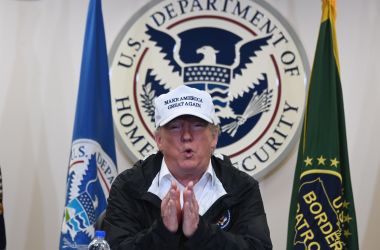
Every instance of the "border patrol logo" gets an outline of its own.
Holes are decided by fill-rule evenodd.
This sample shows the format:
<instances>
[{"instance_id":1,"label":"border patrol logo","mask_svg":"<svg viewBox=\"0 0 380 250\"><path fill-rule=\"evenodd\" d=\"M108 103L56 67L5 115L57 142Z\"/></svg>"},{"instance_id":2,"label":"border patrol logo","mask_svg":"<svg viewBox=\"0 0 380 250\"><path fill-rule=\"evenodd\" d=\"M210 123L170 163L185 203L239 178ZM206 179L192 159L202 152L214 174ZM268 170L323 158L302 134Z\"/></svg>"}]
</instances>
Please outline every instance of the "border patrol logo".
<instances>
[{"instance_id":1,"label":"border patrol logo","mask_svg":"<svg viewBox=\"0 0 380 250\"><path fill-rule=\"evenodd\" d=\"M113 101L113 113L116 129L130 159L134 161L146 157L156 151L154 136L154 98L182 84L208 91L211 95L220 121L221 133L217 147L217 152L230 156L235 167L259 178L269 171L286 155L298 134L305 102L307 72L308 66L303 48L292 30L282 17L270 6L263 1L238 0L183 0L177 1L152 1L141 9L124 27L113 45L111 53L111 90Z\"/></svg>"}]
</instances>

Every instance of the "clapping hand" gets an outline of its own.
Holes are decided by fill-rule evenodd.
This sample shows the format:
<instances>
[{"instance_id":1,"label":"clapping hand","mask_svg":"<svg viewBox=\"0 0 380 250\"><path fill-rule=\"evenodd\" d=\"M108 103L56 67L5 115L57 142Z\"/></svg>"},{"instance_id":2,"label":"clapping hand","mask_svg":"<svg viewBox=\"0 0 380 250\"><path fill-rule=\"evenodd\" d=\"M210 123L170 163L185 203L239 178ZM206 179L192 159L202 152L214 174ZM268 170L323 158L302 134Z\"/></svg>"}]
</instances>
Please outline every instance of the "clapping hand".
<instances>
[{"instance_id":1,"label":"clapping hand","mask_svg":"<svg viewBox=\"0 0 380 250\"><path fill-rule=\"evenodd\" d=\"M184 191L183 196L183 203L184 201L183 209L181 209L180 202L180 192L175 182L173 181L170 189L162 201L161 206L161 216L164 224L169 231L173 233L177 231L182 222L182 230L185 236L190 237L194 233L198 226L199 220L199 207L193 189L194 185L192 181L187 185Z\"/></svg>"}]
</instances>

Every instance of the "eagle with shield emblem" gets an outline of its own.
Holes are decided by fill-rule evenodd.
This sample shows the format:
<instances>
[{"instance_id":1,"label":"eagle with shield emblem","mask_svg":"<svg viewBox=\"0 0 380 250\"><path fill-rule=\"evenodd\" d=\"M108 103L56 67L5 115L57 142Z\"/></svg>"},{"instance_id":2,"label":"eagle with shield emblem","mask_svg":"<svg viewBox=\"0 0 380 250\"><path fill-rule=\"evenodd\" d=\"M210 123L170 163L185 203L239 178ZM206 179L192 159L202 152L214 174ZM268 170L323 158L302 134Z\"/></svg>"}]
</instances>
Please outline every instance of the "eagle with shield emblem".
<instances>
[{"instance_id":1,"label":"eagle with shield emblem","mask_svg":"<svg viewBox=\"0 0 380 250\"><path fill-rule=\"evenodd\" d=\"M161 31L146 24L146 33L149 39L159 51L172 73L181 77L183 84L199 89L208 91L212 97L220 122L222 134L219 146L225 146L241 138L255 126L262 115L270 110L274 90L269 89L267 74L258 69L254 77L244 77L244 72L249 64L253 63L259 52L268 45L272 35L267 36L247 41L230 31L215 27L196 27L183 31L178 34L169 34L169 31ZM145 111L153 122L154 116L153 98L168 91L172 87L169 79L165 82L165 75L160 74L159 70L152 68L147 70L141 97Z\"/></svg>"}]
</instances>

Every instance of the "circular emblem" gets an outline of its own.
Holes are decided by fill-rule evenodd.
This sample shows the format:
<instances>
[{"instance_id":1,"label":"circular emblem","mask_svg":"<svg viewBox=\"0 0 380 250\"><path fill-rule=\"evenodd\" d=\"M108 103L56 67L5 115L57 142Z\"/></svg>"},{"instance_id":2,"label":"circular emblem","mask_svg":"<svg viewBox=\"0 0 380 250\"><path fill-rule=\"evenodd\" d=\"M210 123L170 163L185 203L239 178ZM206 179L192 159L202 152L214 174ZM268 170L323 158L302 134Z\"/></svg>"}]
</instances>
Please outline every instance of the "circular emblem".
<instances>
[{"instance_id":1,"label":"circular emblem","mask_svg":"<svg viewBox=\"0 0 380 250\"><path fill-rule=\"evenodd\" d=\"M229 224L231 220L231 214L230 210L226 210L228 211L225 211L223 215L220 218L216 224L217 225L222 229L225 229Z\"/></svg>"},{"instance_id":2,"label":"circular emblem","mask_svg":"<svg viewBox=\"0 0 380 250\"><path fill-rule=\"evenodd\" d=\"M236 1L216 0L183 1L170 0L151 2L141 9L124 27L113 45L110 55L112 105L116 129L130 159L135 160L145 157L156 151L154 136L154 98L182 84L207 91L211 94L220 122L221 133L216 151L229 156L234 166L258 178L262 176L275 166L288 152L298 134L305 104L306 86L308 66L304 50L291 28L279 14L265 2L245 0Z\"/></svg>"}]
</instances>

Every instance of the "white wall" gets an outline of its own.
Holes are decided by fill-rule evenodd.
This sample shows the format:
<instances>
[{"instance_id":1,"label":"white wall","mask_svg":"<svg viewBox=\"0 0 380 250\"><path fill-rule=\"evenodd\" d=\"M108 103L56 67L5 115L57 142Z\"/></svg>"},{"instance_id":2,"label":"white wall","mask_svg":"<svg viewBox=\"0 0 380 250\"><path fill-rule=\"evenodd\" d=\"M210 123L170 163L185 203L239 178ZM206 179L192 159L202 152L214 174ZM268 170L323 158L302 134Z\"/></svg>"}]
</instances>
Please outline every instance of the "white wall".
<instances>
[{"instance_id":1,"label":"white wall","mask_svg":"<svg viewBox=\"0 0 380 250\"><path fill-rule=\"evenodd\" d=\"M88 0L0 0L0 161L3 177L5 213L8 247L12 250L35 249L57 249L64 203L67 166L71 141ZM356 206L360 245L365 250L377 249L377 226L380 222L380 159L378 143L380 139L380 97L380 48L379 17L380 5L379 0L338 0L337 33L341 66L341 74L346 113L346 122L352 181ZM261 187L275 249L285 249L288 214L292 182L297 153L295 148L290 156L274 171L261 181ZM310 65L314 55L321 14L321 0L268 0L289 22L298 35L306 50ZM108 49L123 25L147 0L103 0L103 9ZM127 168L130 164L118 146L117 156L120 170Z\"/></svg>"}]
</instances>

